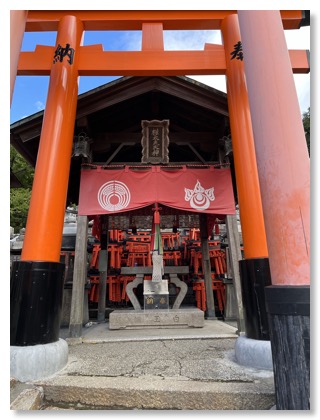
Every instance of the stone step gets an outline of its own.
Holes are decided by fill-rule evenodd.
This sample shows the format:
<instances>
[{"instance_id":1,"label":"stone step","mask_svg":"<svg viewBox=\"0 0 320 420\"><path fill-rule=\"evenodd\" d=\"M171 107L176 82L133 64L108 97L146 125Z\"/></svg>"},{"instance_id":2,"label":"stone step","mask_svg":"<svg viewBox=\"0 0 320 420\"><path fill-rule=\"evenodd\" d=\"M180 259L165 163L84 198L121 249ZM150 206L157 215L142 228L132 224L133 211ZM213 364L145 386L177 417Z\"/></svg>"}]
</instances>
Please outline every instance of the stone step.
<instances>
[{"instance_id":1,"label":"stone step","mask_svg":"<svg viewBox=\"0 0 320 420\"><path fill-rule=\"evenodd\" d=\"M123 377L71 376L59 376L39 382L44 392L44 402L48 409L73 409L114 410L118 409L163 410L270 410L274 405L274 392L273 381L254 382L250 383L246 382L202 382L179 378L144 377L140 378Z\"/></svg>"},{"instance_id":2,"label":"stone step","mask_svg":"<svg viewBox=\"0 0 320 420\"><path fill-rule=\"evenodd\" d=\"M68 341L68 362L64 368L52 375L24 384L40 389L43 394L43 402L39 410L208 410L269 410L275 403L273 371L240 365L235 358L235 344L239 337L235 334L236 328L219 321L205 321L203 328L120 330L109 330L107 323L93 325L83 329L83 335L76 343Z\"/></svg>"},{"instance_id":3,"label":"stone step","mask_svg":"<svg viewBox=\"0 0 320 420\"><path fill-rule=\"evenodd\" d=\"M11 402L10 406L10 410L26 411L33 410L41 410L43 403L43 391L41 387L24 387L23 389L17 385L15 385L15 391L17 392L17 396Z\"/></svg>"}]
</instances>

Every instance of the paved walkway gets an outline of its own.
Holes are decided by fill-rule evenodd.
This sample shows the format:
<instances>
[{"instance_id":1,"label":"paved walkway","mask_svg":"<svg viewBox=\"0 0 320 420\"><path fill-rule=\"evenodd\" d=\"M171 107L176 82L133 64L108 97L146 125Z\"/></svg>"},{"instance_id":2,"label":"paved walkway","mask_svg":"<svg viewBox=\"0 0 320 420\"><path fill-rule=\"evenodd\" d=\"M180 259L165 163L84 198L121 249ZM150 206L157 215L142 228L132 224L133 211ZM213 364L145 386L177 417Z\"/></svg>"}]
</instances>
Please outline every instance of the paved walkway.
<instances>
[{"instance_id":1,"label":"paved walkway","mask_svg":"<svg viewBox=\"0 0 320 420\"><path fill-rule=\"evenodd\" d=\"M67 366L51 378L34 382L43 387L46 399L50 406L64 406L96 409L161 409L234 410L269 410L274 404L273 372L248 368L237 364L234 357L234 348L237 337L236 328L221 321L206 320L203 328L152 329L138 330L108 330L108 323L94 324L84 328L81 339L68 339L68 329L61 329L61 338L65 338L69 344L69 360Z\"/></svg>"}]
</instances>

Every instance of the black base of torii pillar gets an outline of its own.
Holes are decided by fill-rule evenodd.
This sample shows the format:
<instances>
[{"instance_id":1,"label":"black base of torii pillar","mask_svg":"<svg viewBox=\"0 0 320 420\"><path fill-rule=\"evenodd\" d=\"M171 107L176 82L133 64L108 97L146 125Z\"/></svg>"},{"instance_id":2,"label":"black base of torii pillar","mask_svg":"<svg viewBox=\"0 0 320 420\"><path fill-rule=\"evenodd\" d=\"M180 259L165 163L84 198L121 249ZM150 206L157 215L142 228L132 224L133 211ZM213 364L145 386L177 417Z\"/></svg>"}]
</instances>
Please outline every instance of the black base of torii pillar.
<instances>
[{"instance_id":1,"label":"black base of torii pillar","mask_svg":"<svg viewBox=\"0 0 320 420\"><path fill-rule=\"evenodd\" d=\"M53 375L67 364L68 358L68 343L59 337L63 293L64 271L65 267L63 263L36 261L16 261L13 263L10 287L10 376L21 382L36 380Z\"/></svg>"},{"instance_id":2,"label":"black base of torii pillar","mask_svg":"<svg viewBox=\"0 0 320 420\"><path fill-rule=\"evenodd\" d=\"M61 263L52 262L18 261L14 261L12 269L10 292L11 315L10 322L10 345L15 346L30 346L40 344L48 344L59 340L60 322L63 292L64 273L65 265Z\"/></svg>"},{"instance_id":3,"label":"black base of torii pillar","mask_svg":"<svg viewBox=\"0 0 320 420\"><path fill-rule=\"evenodd\" d=\"M268 258L255 258L253 259L246 259L239 261L240 274L241 280L241 286L245 324L245 330L247 338L258 340L270 340L268 320L265 299L265 287L271 285L271 276Z\"/></svg>"},{"instance_id":4,"label":"black base of torii pillar","mask_svg":"<svg viewBox=\"0 0 320 420\"><path fill-rule=\"evenodd\" d=\"M267 312L272 346L274 374L276 378L277 384L275 388L277 410L310 410L310 286L267 286L265 290Z\"/></svg>"}]
</instances>

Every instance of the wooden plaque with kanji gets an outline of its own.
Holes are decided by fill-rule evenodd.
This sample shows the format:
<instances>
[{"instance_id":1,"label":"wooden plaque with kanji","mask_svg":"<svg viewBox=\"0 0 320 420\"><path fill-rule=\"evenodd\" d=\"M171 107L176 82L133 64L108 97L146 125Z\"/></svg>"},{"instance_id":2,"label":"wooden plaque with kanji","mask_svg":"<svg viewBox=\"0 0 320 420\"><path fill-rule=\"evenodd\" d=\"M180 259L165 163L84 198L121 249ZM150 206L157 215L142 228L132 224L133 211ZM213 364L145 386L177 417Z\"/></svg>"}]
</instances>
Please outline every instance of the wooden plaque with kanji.
<instances>
[{"instance_id":1,"label":"wooden plaque with kanji","mask_svg":"<svg viewBox=\"0 0 320 420\"><path fill-rule=\"evenodd\" d=\"M151 120L153 121L142 120L141 124L142 126L142 158L141 163L150 163L154 164L165 163L169 163L169 152L168 148L169 144L169 120Z\"/></svg>"}]
</instances>

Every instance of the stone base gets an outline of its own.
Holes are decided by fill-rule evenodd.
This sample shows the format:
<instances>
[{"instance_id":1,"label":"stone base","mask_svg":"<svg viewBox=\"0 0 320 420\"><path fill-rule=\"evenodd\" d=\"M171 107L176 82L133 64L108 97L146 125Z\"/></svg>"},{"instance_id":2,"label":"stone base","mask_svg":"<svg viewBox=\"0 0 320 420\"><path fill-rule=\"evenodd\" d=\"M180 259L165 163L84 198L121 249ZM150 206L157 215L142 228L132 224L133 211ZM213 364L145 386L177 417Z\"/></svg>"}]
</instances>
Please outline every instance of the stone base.
<instances>
[{"instance_id":1,"label":"stone base","mask_svg":"<svg viewBox=\"0 0 320 420\"><path fill-rule=\"evenodd\" d=\"M21 382L31 381L49 377L65 367L68 361L68 345L66 341L60 338L58 341L52 343L30 346L10 346L10 376Z\"/></svg>"},{"instance_id":2,"label":"stone base","mask_svg":"<svg viewBox=\"0 0 320 420\"><path fill-rule=\"evenodd\" d=\"M196 308L187 308L185 309L153 310L116 310L109 314L109 329L113 330L116 329L133 329L156 328L184 328L193 327L200 328L204 326L204 312Z\"/></svg>"},{"instance_id":3,"label":"stone base","mask_svg":"<svg viewBox=\"0 0 320 420\"><path fill-rule=\"evenodd\" d=\"M235 346L235 357L237 362L241 365L258 369L269 370L273 370L273 364L271 346L271 342L266 340L257 340L241 336L237 338Z\"/></svg>"}]
</instances>

